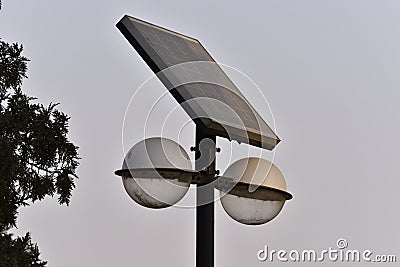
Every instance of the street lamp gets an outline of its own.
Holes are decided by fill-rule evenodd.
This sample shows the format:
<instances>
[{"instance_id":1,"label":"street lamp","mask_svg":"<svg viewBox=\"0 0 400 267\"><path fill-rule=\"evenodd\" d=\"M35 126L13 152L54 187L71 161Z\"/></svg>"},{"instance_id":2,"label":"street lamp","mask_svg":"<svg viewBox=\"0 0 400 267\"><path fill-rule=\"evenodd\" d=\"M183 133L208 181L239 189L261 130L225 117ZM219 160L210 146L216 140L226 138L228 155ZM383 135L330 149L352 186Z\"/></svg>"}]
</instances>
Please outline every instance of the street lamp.
<instances>
[{"instance_id":1,"label":"street lamp","mask_svg":"<svg viewBox=\"0 0 400 267\"><path fill-rule=\"evenodd\" d=\"M293 198L286 190L286 183L282 174L274 164L264 159L256 158L245 158L237 161L230 165L221 177L216 169L216 154L220 149L216 147L216 136L270 150L274 149L280 139L245 98L240 91L208 53L197 39L175 32L129 16L125 16L117 23L117 27L161 81L196 125L195 146L190 149L195 152L195 165L193 169L187 153L180 145L169 139L158 137L149 138L141 141L132 147L126 155L121 169L114 173L121 177L126 191L134 201L147 208L163 208L176 204L187 192L191 184L196 185L196 267L214 267L214 190L219 189L223 208L235 221L250 225L264 224L278 215L286 200Z\"/></svg>"}]
</instances>

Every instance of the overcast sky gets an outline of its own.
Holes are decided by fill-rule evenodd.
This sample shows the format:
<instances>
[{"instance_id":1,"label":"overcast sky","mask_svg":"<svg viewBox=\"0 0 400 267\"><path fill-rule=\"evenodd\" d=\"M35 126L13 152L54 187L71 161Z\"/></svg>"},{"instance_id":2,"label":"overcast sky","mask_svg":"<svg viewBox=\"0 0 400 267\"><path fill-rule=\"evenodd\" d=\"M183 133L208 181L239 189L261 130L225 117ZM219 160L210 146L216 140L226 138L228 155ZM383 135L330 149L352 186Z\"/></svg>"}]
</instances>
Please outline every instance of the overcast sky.
<instances>
[{"instance_id":1,"label":"overcast sky","mask_svg":"<svg viewBox=\"0 0 400 267\"><path fill-rule=\"evenodd\" d=\"M78 146L82 158L78 173L80 177L69 207L59 206L56 199L46 199L20 211L17 233L31 232L49 266L65 267L70 266L100 267L117 266L195 266L195 210L175 208L149 210L134 203L125 192L121 180L112 173L122 165L124 146L128 147L139 141L144 125L133 113L122 141L124 113L131 97L152 72L114 25L126 14L163 26L199 39L217 61L237 69L250 77L268 100L274 115L277 132L282 141L275 149L275 162L285 175L288 189L294 195L276 219L262 226L252 227L239 224L226 215L220 204L216 202L216 266L273 266L287 263L259 262L256 253L266 245L271 249L314 249L318 251L334 247L338 238L346 238L351 249L371 250L376 254L396 254L399 260L400 236L399 196L400 104L400 1L307 1L196 1L98 1L4 0L0 16L0 36L4 41L23 43L26 56L30 58L28 76L23 88L26 93L37 97L41 103L60 102L59 108L71 116L69 137ZM188 125L181 143L188 152L193 140L193 125ZM162 94L162 90L148 88L142 99L143 103L151 102L151 97ZM257 103L259 93L252 89L240 88L249 100ZM224 149L219 155L219 168L224 171L224 159L230 152ZM262 116L268 116L267 106L255 105ZM238 158L246 145L232 145ZM229 147L226 140L219 140L221 146ZM186 201L190 202L194 196L191 190ZM168 105L177 105L171 97ZM325 262L326 265L349 265ZM304 266L300 262L289 265ZM179 119L186 116L182 110Z\"/></svg>"}]
</instances>

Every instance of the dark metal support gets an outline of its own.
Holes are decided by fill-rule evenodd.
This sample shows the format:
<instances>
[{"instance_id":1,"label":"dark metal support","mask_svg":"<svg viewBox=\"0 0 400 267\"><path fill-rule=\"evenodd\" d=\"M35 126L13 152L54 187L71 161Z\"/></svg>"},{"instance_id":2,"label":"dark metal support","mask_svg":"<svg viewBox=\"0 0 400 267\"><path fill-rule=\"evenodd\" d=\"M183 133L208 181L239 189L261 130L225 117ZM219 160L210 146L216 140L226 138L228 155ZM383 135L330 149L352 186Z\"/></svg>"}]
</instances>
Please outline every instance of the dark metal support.
<instances>
[{"instance_id":1,"label":"dark metal support","mask_svg":"<svg viewBox=\"0 0 400 267\"><path fill-rule=\"evenodd\" d=\"M197 194L196 223L196 267L214 267L214 187L206 182L201 184L197 184ZM208 175L215 175L215 151L216 137L207 135L197 125L196 130L196 146L195 150L196 166L197 170L201 169L201 172ZM200 146L201 141L204 141Z\"/></svg>"}]
</instances>

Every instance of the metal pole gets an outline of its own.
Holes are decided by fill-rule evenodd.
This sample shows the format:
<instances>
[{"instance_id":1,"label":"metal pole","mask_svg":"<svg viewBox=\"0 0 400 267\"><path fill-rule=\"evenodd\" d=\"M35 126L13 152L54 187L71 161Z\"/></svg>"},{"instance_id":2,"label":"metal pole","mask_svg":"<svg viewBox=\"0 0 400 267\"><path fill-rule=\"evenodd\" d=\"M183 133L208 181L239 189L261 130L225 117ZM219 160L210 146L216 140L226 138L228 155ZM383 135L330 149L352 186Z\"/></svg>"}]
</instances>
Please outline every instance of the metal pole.
<instances>
[{"instance_id":1,"label":"metal pole","mask_svg":"<svg viewBox=\"0 0 400 267\"><path fill-rule=\"evenodd\" d=\"M214 267L214 186L206 186L207 182L201 184L197 184L196 201L197 199L196 218L196 267ZM196 170L201 168L203 173L214 175L215 173L215 147L216 137L207 135L197 125L196 130L196 152L195 156L196 160ZM200 141L207 139L211 139L203 143L201 147L201 153L200 150ZM206 165L205 162L211 163ZM211 140L214 142L208 142Z\"/></svg>"}]
</instances>

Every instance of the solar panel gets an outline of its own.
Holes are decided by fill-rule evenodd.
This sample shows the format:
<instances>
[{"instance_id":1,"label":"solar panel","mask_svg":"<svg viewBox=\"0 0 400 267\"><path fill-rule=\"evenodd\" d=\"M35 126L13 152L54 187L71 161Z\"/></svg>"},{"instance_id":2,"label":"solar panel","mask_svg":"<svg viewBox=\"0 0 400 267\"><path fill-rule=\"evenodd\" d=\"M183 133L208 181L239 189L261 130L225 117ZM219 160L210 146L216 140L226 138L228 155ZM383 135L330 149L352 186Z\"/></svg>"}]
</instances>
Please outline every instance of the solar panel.
<instances>
[{"instance_id":1,"label":"solar panel","mask_svg":"<svg viewBox=\"0 0 400 267\"><path fill-rule=\"evenodd\" d=\"M271 150L275 147L280 140L278 137L246 99L239 90L201 44L198 40L187 36L152 24L129 16L125 16L117 23L117 27L148 65L191 118L199 126L207 133Z\"/></svg>"}]
</instances>

